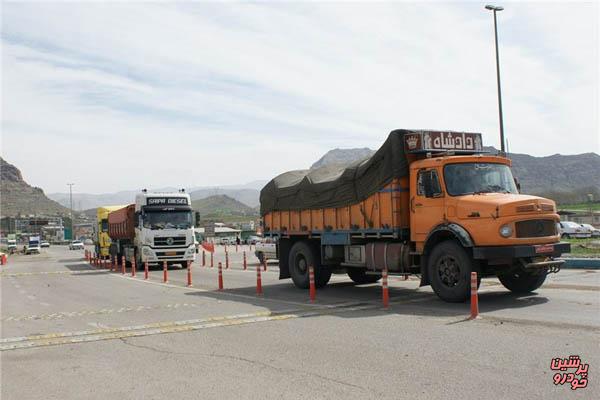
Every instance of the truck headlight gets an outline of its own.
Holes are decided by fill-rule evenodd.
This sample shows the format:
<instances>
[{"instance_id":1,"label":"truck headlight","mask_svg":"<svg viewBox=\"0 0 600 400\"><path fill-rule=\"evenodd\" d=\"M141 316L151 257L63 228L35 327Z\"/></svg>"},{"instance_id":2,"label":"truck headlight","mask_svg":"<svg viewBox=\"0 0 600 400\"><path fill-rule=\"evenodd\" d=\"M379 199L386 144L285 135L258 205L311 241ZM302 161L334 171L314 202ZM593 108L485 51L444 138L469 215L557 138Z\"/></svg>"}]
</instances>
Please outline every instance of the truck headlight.
<instances>
[{"instance_id":1,"label":"truck headlight","mask_svg":"<svg viewBox=\"0 0 600 400\"><path fill-rule=\"evenodd\" d=\"M499 232L502 237L507 238L511 236L513 232L513 230L511 226L509 225L504 225L500 228Z\"/></svg>"}]
</instances>

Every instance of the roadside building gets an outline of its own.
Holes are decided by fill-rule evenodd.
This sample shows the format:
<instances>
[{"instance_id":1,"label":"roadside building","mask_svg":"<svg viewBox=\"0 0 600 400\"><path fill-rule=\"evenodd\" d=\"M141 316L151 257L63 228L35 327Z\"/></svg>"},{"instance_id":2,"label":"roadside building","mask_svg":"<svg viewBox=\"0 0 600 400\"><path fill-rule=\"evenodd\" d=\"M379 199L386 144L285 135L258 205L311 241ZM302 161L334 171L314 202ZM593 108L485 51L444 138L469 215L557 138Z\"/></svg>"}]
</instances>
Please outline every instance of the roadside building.
<instances>
[{"instance_id":1,"label":"roadside building","mask_svg":"<svg viewBox=\"0 0 600 400\"><path fill-rule=\"evenodd\" d=\"M56 216L39 216L32 215L28 216L6 217L2 218L2 233L15 234L17 239L33 235L40 236L45 240L53 242L59 242L64 240L64 229L63 218Z\"/></svg>"},{"instance_id":2,"label":"roadside building","mask_svg":"<svg viewBox=\"0 0 600 400\"><path fill-rule=\"evenodd\" d=\"M196 238L199 242L206 241L210 243L220 244L226 242L231 243L235 243L236 238L241 235L242 230L224 226L224 224L216 223L220 226L200 227L195 229L196 234Z\"/></svg>"}]
</instances>

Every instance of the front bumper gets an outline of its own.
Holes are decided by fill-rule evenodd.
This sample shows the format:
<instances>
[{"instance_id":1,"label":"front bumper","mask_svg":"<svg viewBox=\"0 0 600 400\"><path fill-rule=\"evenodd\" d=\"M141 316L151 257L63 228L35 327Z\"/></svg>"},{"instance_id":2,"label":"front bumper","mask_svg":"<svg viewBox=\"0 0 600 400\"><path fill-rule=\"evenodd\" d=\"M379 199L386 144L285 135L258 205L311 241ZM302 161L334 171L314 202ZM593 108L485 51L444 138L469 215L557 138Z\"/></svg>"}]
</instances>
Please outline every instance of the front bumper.
<instances>
[{"instance_id":1,"label":"front bumper","mask_svg":"<svg viewBox=\"0 0 600 400\"><path fill-rule=\"evenodd\" d=\"M171 262L194 261L196 252L193 244L186 247L168 248L153 248L149 246L143 246L141 257L143 262L161 262L166 261Z\"/></svg>"},{"instance_id":2,"label":"front bumper","mask_svg":"<svg viewBox=\"0 0 600 400\"><path fill-rule=\"evenodd\" d=\"M504 246L495 246L473 247L473 255L474 259L488 260L495 259L512 259L538 257L558 257L564 253L569 253L571 250L571 243L563 242L544 245L526 245Z\"/></svg>"}]
</instances>

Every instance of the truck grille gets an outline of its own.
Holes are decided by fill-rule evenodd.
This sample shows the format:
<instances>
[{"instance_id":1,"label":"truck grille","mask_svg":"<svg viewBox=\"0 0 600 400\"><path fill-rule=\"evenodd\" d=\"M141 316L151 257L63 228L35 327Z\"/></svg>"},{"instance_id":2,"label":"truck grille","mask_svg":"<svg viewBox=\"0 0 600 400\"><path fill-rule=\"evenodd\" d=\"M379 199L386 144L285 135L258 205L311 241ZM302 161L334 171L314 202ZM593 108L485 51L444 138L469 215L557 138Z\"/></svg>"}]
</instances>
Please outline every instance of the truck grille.
<instances>
[{"instance_id":1,"label":"truck grille","mask_svg":"<svg viewBox=\"0 0 600 400\"><path fill-rule=\"evenodd\" d=\"M157 246L184 246L186 243L186 237L155 237L154 240L154 245Z\"/></svg>"},{"instance_id":2,"label":"truck grille","mask_svg":"<svg viewBox=\"0 0 600 400\"><path fill-rule=\"evenodd\" d=\"M519 221L515 223L516 231L516 237L519 238L536 237L540 237L551 236L556 235L556 223L552 220L537 219L531 220Z\"/></svg>"},{"instance_id":3,"label":"truck grille","mask_svg":"<svg viewBox=\"0 0 600 400\"><path fill-rule=\"evenodd\" d=\"M517 205L516 210L518 213L531 212L539 211L546 212L553 212L555 207L551 204L542 204L537 207L533 204L526 204L528 205L524 205L518 206Z\"/></svg>"}]
</instances>

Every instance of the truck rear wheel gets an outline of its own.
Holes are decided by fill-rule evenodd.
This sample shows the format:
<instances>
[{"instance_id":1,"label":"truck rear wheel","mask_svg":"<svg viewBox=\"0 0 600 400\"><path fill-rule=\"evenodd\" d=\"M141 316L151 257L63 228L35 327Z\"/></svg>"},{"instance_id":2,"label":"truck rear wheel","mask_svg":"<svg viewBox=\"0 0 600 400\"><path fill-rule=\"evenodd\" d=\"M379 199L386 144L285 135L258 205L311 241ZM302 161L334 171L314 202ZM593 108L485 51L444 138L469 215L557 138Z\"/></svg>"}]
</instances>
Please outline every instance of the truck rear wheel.
<instances>
[{"instance_id":1,"label":"truck rear wheel","mask_svg":"<svg viewBox=\"0 0 600 400\"><path fill-rule=\"evenodd\" d=\"M463 302L469 298L470 290L470 273L475 270L473 261L464 248L454 241L444 241L435 246L428 259L428 273L431 285L436 295L446 302ZM480 282L480 277L478 273L478 287Z\"/></svg>"},{"instance_id":2,"label":"truck rear wheel","mask_svg":"<svg viewBox=\"0 0 600 400\"><path fill-rule=\"evenodd\" d=\"M299 241L294 244L291 249L289 255L289 268L291 277L296 287L303 289L309 288L309 266L313 266L314 270L316 287L322 287L326 285L330 279L331 275L331 271L326 267L321 266L320 257L318 247L305 241Z\"/></svg>"},{"instance_id":3,"label":"truck rear wheel","mask_svg":"<svg viewBox=\"0 0 600 400\"><path fill-rule=\"evenodd\" d=\"M347 273L351 280L357 284L365 284L374 283L381 279L381 274L372 275L370 274L366 274L366 270L357 268L348 268Z\"/></svg>"},{"instance_id":4,"label":"truck rear wheel","mask_svg":"<svg viewBox=\"0 0 600 400\"><path fill-rule=\"evenodd\" d=\"M498 278L504 287L515 293L522 294L529 293L541 287L547 277L546 273L535 275L525 271L519 271L514 273L503 275L499 275Z\"/></svg>"}]
</instances>

